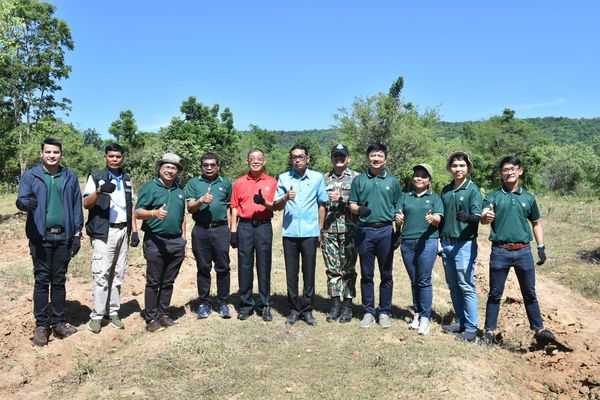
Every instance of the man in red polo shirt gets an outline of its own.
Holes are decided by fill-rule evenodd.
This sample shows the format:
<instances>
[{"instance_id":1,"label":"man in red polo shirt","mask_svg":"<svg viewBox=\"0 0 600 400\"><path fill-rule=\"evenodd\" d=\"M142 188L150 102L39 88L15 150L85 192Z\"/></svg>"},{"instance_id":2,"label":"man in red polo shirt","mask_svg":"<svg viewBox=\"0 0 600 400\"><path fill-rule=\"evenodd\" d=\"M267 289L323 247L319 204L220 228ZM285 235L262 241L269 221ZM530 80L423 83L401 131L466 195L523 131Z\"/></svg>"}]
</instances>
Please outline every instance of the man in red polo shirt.
<instances>
[{"instance_id":1,"label":"man in red polo shirt","mask_svg":"<svg viewBox=\"0 0 600 400\"><path fill-rule=\"evenodd\" d=\"M234 181L231 199L231 246L238 249L238 272L240 307L238 315L238 320L247 320L256 308L257 314L261 313L263 321L272 321L270 302L270 280L272 257L272 232L271 219L273 215L272 205L277 187L277 179L267 175L262 171L266 163L263 151L257 148L253 148L248 152L247 163L250 170L247 174ZM256 255L256 263L259 291L259 301L256 307L252 294L253 282L253 267L254 255Z\"/></svg>"}]
</instances>

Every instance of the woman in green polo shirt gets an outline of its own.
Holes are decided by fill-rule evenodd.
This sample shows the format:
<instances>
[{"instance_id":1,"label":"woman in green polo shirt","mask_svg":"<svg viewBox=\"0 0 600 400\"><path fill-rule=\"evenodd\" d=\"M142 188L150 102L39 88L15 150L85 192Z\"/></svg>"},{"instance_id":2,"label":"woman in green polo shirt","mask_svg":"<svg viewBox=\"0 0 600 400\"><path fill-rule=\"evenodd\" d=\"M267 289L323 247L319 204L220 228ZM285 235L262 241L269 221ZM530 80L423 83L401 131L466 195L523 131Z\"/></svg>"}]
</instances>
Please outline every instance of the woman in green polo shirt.
<instances>
[{"instance_id":1,"label":"woman in green polo shirt","mask_svg":"<svg viewBox=\"0 0 600 400\"><path fill-rule=\"evenodd\" d=\"M415 316L410 328L417 330L420 335L427 335L430 330L433 291L431 282L432 272L438 249L438 227L443 217L443 207L441 198L430 190L432 171L431 165L425 163L416 165L413 169L413 191L404 194L395 222L402 225L402 235L403 239L401 247L402 258L411 282L413 305Z\"/></svg>"}]
</instances>

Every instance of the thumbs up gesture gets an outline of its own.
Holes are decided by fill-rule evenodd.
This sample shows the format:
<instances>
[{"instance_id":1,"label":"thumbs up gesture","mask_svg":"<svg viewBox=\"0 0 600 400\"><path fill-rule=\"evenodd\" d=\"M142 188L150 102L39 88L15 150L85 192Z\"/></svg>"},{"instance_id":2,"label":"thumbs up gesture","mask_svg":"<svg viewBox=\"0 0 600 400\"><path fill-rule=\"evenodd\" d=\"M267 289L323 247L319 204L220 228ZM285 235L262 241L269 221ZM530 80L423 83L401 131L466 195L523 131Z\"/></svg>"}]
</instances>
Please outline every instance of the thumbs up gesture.
<instances>
[{"instance_id":1,"label":"thumbs up gesture","mask_svg":"<svg viewBox=\"0 0 600 400\"><path fill-rule=\"evenodd\" d=\"M425 217L426 221L430 224L433 222L434 218L433 214L431 209L429 209L426 214Z\"/></svg>"},{"instance_id":2,"label":"thumbs up gesture","mask_svg":"<svg viewBox=\"0 0 600 400\"><path fill-rule=\"evenodd\" d=\"M494 221L495 218L494 205L493 203L490 203L489 207L483 214L483 218L486 223L490 223Z\"/></svg>"},{"instance_id":3,"label":"thumbs up gesture","mask_svg":"<svg viewBox=\"0 0 600 400\"><path fill-rule=\"evenodd\" d=\"M259 189L258 193L253 196L253 200L255 204L265 205L265 199L262 194L262 189Z\"/></svg>"},{"instance_id":4,"label":"thumbs up gesture","mask_svg":"<svg viewBox=\"0 0 600 400\"><path fill-rule=\"evenodd\" d=\"M202 196L200 200L205 204L209 204L212 202L213 198L212 194L211 193L211 186L209 186L207 192Z\"/></svg>"},{"instance_id":5,"label":"thumbs up gesture","mask_svg":"<svg viewBox=\"0 0 600 400\"><path fill-rule=\"evenodd\" d=\"M156 218L163 220L168 214L168 212L166 208L166 204L164 204L157 210L156 214Z\"/></svg>"},{"instance_id":6,"label":"thumbs up gesture","mask_svg":"<svg viewBox=\"0 0 600 400\"><path fill-rule=\"evenodd\" d=\"M294 200L296 196L296 193L293 188L293 185L291 185L289 189L286 193L284 197L287 199L285 200Z\"/></svg>"}]
</instances>

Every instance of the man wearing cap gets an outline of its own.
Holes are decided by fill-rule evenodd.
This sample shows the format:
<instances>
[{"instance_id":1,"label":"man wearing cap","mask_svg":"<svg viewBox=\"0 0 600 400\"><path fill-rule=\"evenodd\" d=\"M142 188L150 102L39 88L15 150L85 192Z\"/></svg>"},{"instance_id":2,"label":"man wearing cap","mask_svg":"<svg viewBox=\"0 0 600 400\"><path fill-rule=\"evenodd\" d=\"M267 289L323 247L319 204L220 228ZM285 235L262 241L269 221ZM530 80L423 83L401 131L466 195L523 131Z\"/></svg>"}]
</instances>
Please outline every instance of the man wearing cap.
<instances>
[{"instance_id":1,"label":"man wearing cap","mask_svg":"<svg viewBox=\"0 0 600 400\"><path fill-rule=\"evenodd\" d=\"M89 175L84 191L83 206L90 211L86 225L86 231L91 240L93 251L92 269L93 279L92 291L93 299L93 307L88 325L88 329L94 333L100 333L103 317L110 318L110 323L114 328L123 329L124 324L119 317L118 313L120 306L120 292L127 263L128 247L128 238L131 237L130 246L137 247L139 243L136 220L133 216L133 202L134 196L131 178L121 168L124 160L122 147L117 144L110 144L105 147L105 168L94 172Z\"/></svg>"},{"instance_id":2,"label":"man wearing cap","mask_svg":"<svg viewBox=\"0 0 600 400\"><path fill-rule=\"evenodd\" d=\"M359 174L349 168L350 156L347 146L338 143L331 150L331 160L333 169L324 175L325 183L328 196L327 209L322 235L321 245L323 257L326 268L328 293L332 300L331 308L326 318L327 323L338 320L343 323L351 322L352 316L352 300L356 295L355 287L356 277L355 267L357 256L354 240L358 218L350 212L348 204L349 195L352 181Z\"/></svg>"},{"instance_id":3,"label":"man wearing cap","mask_svg":"<svg viewBox=\"0 0 600 400\"><path fill-rule=\"evenodd\" d=\"M490 258L489 280L490 289L487 302L483 341L493 346L497 340L495 333L500 305L506 279L511 267L514 267L523 298L530 327L534 331L537 342L543 344L555 339L554 334L544 328L535 288L535 267L530 243L532 239L531 224L536 242L539 259L536 265L542 265L546 260L544 237L538 205L534 196L519 186L519 180L524 171L517 156L507 156L498 164L503 185L500 189L487 194L484 200L481 220L481 224L491 224L490 240L492 241L492 250Z\"/></svg>"},{"instance_id":4,"label":"man wearing cap","mask_svg":"<svg viewBox=\"0 0 600 400\"><path fill-rule=\"evenodd\" d=\"M367 147L368 169L353 180L349 196L350 209L352 213L359 216L359 224L356 239L357 250L360 258L362 304L364 311L364 316L360 323L360 328L368 328L375 322L374 277L375 258L377 258L381 280L379 291L379 323L382 328L388 328L390 324L393 284L392 268L393 264L393 245L392 240L393 230L392 226L402 193L399 181L385 169L388 150L387 146L381 143L372 143Z\"/></svg>"},{"instance_id":5,"label":"man wearing cap","mask_svg":"<svg viewBox=\"0 0 600 400\"><path fill-rule=\"evenodd\" d=\"M279 176L277 189L273 206L275 210L284 210L282 231L284 256L285 260L288 302L290 309L290 313L285 323L290 327L301 318L309 325L314 326L317 322L312 313L312 306L315 290L314 286L315 282L316 252L319 242L320 230L323 226L325 211L324 205L328 200L323 175L307 168L310 158L307 147L301 144L295 144L290 151L290 162L293 168L288 172L283 173ZM298 293L298 285L300 262L302 256L303 294L301 298Z\"/></svg>"},{"instance_id":6,"label":"man wearing cap","mask_svg":"<svg viewBox=\"0 0 600 400\"><path fill-rule=\"evenodd\" d=\"M60 164L63 156L61 143L54 139L48 138L42 141L40 155L42 163L26 170L20 181L16 205L19 210L27 212L26 231L33 263L34 284L33 301L33 310L36 326L32 340L33 346L47 346L51 328L55 336L61 339L76 333L77 329L65 322L64 309L66 298L66 275L69 262L79 251L81 231L83 224L81 197L78 179L74 172ZM52 318L48 319L49 296L52 304Z\"/></svg>"},{"instance_id":7,"label":"man wearing cap","mask_svg":"<svg viewBox=\"0 0 600 400\"><path fill-rule=\"evenodd\" d=\"M233 248L237 248L238 254L238 274L240 307L237 319L246 321L255 310L260 315L264 321L272 321L270 290L270 282L272 255L272 233L271 218L273 217L272 204L277 186L277 179L264 173L264 167L266 163L264 152L257 148L251 148L246 158L250 172L234 181L231 199L231 230L230 243ZM256 269L259 292L259 301L257 306L252 295L254 258L256 258Z\"/></svg>"},{"instance_id":8,"label":"man wearing cap","mask_svg":"<svg viewBox=\"0 0 600 400\"><path fill-rule=\"evenodd\" d=\"M447 161L446 169L452 176L453 180L443 188L441 196L444 208L445 217L440 228L443 253L442 260L455 314L456 323L442 326L442 330L447 333L457 334L457 338L471 343L477 338L478 312L478 301L475 284L475 268L478 249L477 241L479 220L481 215L482 197L479 187L468 178L473 170L473 165L467 153L458 151L451 154Z\"/></svg>"},{"instance_id":9,"label":"man wearing cap","mask_svg":"<svg viewBox=\"0 0 600 400\"><path fill-rule=\"evenodd\" d=\"M188 181L186 191L187 211L191 213L195 224L192 231L192 247L197 266L197 288L200 303L197 312L198 319L206 319L211 313L210 301L211 271L213 262L216 274L217 294L217 309L221 317L225 319L231 318L228 303L230 288L230 260L229 256L230 234L228 223L229 217L229 207L232 190L232 185L230 180L220 175L220 161L218 155L214 153L206 153L201 156L202 175Z\"/></svg>"},{"instance_id":10,"label":"man wearing cap","mask_svg":"<svg viewBox=\"0 0 600 400\"><path fill-rule=\"evenodd\" d=\"M157 163L159 176L146 184L140 190L135 213L137 218L144 220L141 228L144 232L143 247L144 256L147 262L144 317L147 323L146 328L149 332L156 332L174 324L168 313L173 290L174 283L184 259L186 242L185 237L185 194L183 189L176 180L183 169L180 157L173 153L165 153Z\"/></svg>"}]
</instances>

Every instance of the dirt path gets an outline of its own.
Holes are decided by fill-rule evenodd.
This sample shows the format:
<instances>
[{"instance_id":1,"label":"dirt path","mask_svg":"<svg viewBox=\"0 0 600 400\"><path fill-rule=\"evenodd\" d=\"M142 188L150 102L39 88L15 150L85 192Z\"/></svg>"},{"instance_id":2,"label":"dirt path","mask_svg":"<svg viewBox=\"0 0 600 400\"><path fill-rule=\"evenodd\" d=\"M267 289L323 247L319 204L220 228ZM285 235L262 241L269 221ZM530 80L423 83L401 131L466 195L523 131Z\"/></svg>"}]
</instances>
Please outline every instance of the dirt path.
<instances>
[{"instance_id":1,"label":"dirt path","mask_svg":"<svg viewBox=\"0 0 600 400\"><path fill-rule=\"evenodd\" d=\"M140 336L145 324L139 314L143 306L144 266L140 248L135 249L128 268L122 294L122 316L126 326L125 331L118 331L106 325L99 336L88 331L86 326L91 305L91 281L80 278L71 278L67 284L67 320L78 327L78 333L64 340L53 339L45 348L34 348L30 341L34 327L31 311L31 285L14 279L15 271L8 271L17 263L30 264L27 242L24 238L9 237L1 240L0 265L0 312L4 316L0 329L0 356L3 362L0 368L0 398L46 398L53 385L63 379L73 370L82 372L101 355L117 353L120 358L126 356L127 352L115 352L133 341L139 341L138 346L152 346L152 335ZM533 345L516 279L511 272L500 313L500 324L503 343L502 348L522 354L532 367L531 387L542 399L549 390L561 398L585 398L600 399L600 323L598 319L600 304L586 299L566 288L538 274L537 290L546 327L556 333L559 344L538 348ZM176 314L182 315L189 311L189 304L196 298L195 266L190 248L176 284L172 303ZM487 295L487 267L490 250L488 241L483 238L480 242L480 253L477 277L480 301L484 303ZM177 340L178 331L173 329L170 340ZM165 335L159 340L165 345ZM480 315L480 324L485 316Z\"/></svg>"}]
</instances>

